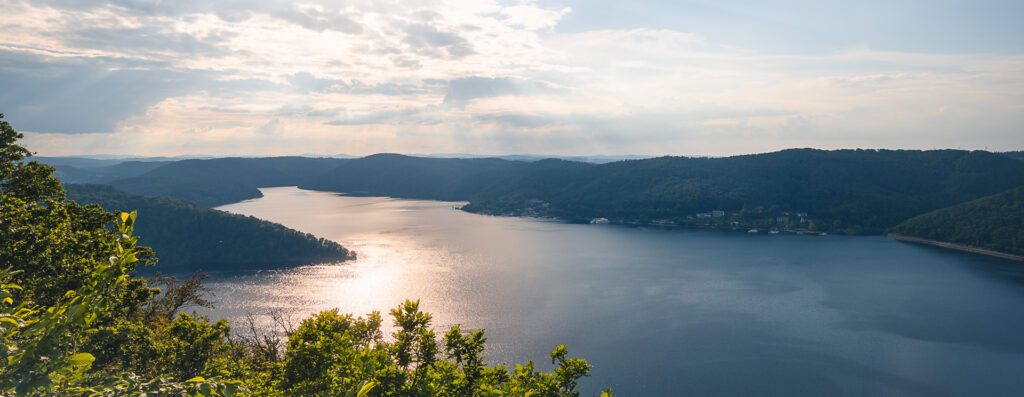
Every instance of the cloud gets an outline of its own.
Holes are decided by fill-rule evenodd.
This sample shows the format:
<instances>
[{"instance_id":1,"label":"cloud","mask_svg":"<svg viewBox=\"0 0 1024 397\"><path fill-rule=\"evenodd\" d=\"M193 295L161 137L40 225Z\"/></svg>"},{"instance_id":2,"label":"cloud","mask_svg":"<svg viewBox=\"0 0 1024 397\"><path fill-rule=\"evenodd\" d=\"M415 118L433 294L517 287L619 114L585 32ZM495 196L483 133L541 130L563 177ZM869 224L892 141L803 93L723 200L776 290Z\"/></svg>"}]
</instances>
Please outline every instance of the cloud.
<instances>
[{"instance_id":1,"label":"cloud","mask_svg":"<svg viewBox=\"0 0 1024 397\"><path fill-rule=\"evenodd\" d=\"M270 135L274 134L278 132L280 128L280 120L277 118L273 118L263 125L258 128L257 132L261 134Z\"/></svg>"},{"instance_id":2,"label":"cloud","mask_svg":"<svg viewBox=\"0 0 1024 397\"><path fill-rule=\"evenodd\" d=\"M176 32L165 26L157 25L126 27L102 27L77 25L58 32L49 33L52 37L66 41L68 46L93 49L124 54L150 55L171 53L178 54L200 54L214 57L223 55L231 51L223 46L233 34L225 32L211 32L202 36L198 36L184 32Z\"/></svg>"},{"instance_id":3,"label":"cloud","mask_svg":"<svg viewBox=\"0 0 1024 397\"><path fill-rule=\"evenodd\" d=\"M514 127L536 128L549 126L564 123L565 117L555 117L547 115L542 115L518 113L486 113L484 114L477 114L473 116L474 120L485 123L491 123Z\"/></svg>"},{"instance_id":4,"label":"cloud","mask_svg":"<svg viewBox=\"0 0 1024 397\"><path fill-rule=\"evenodd\" d=\"M430 110L429 108L405 108L405 109L374 111L333 120L326 123L327 125L340 126L355 126L366 125L389 124L432 124L438 121L419 117Z\"/></svg>"},{"instance_id":5,"label":"cloud","mask_svg":"<svg viewBox=\"0 0 1024 397\"><path fill-rule=\"evenodd\" d=\"M361 33L363 29L361 24L354 19L347 15L345 11L334 9L324 9L317 7L307 7L297 6L293 8L289 8L274 12L275 16L282 19L299 25L312 30L318 31L333 30L346 33L354 34Z\"/></svg>"},{"instance_id":6,"label":"cloud","mask_svg":"<svg viewBox=\"0 0 1024 397\"><path fill-rule=\"evenodd\" d=\"M546 93L553 93L557 91L555 87L547 83L514 78L498 78L473 76L454 79L449 82L448 90L444 98L444 105L461 106L476 99L515 95L532 95Z\"/></svg>"},{"instance_id":7,"label":"cloud","mask_svg":"<svg viewBox=\"0 0 1024 397\"><path fill-rule=\"evenodd\" d=\"M418 54L425 55L432 57L455 59L462 58L475 53L470 42L455 32L441 30L436 27L423 23L413 23L406 26L404 30L405 34L404 42Z\"/></svg>"},{"instance_id":8,"label":"cloud","mask_svg":"<svg viewBox=\"0 0 1024 397\"><path fill-rule=\"evenodd\" d=\"M139 114L162 99L196 89L211 80L208 73L184 70L142 69L120 67L116 61L67 59L43 57L0 50L0 58L5 59L0 65L0 106L21 129L38 132L76 133L113 131L120 120Z\"/></svg>"},{"instance_id":9,"label":"cloud","mask_svg":"<svg viewBox=\"0 0 1024 397\"><path fill-rule=\"evenodd\" d=\"M521 4L502 8L501 13L506 17L505 21L511 25L531 30L548 29L554 28L561 19L572 11L569 7L558 9L548 9L540 8L532 5Z\"/></svg>"},{"instance_id":10,"label":"cloud","mask_svg":"<svg viewBox=\"0 0 1024 397\"><path fill-rule=\"evenodd\" d=\"M739 25L768 23L737 15L730 6L638 2L625 7L608 2L464 1L418 0L414 2L309 0L149 1L16 0L5 3L5 18L0 19L0 110L30 135L31 143L53 153L101 151L145 154L209 153L268 154L394 151L500 153L504 150L568 154L603 152L725 154L797 146L984 147L1013 149L1023 147L1024 55L1016 47L995 51L882 50L859 43L786 52L770 46L746 46L702 19ZM824 23L786 16L801 32Z\"/></svg>"},{"instance_id":11,"label":"cloud","mask_svg":"<svg viewBox=\"0 0 1024 397\"><path fill-rule=\"evenodd\" d=\"M302 71L286 77L287 81L297 90L301 92L323 92L343 90L349 87L348 83L340 80L319 78L308 72Z\"/></svg>"}]
</instances>

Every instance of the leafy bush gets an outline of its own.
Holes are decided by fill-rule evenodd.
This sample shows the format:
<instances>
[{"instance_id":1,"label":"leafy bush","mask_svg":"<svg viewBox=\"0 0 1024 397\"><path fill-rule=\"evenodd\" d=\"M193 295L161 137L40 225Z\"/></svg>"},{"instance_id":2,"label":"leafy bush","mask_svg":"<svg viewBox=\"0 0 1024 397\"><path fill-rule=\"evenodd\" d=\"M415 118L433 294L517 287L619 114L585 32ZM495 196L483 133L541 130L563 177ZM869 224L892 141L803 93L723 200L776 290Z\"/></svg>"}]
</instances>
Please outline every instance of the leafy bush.
<instances>
[{"instance_id":1,"label":"leafy bush","mask_svg":"<svg viewBox=\"0 0 1024 397\"><path fill-rule=\"evenodd\" d=\"M163 280L156 284L134 274L137 265L152 264L152 250L138 246L134 234L137 212L109 213L94 205L84 206L68 200L51 167L23 160L30 153L14 143L21 137L0 115L0 266L0 307L0 395L33 396L267 396L290 395L317 396L578 396L577 382L591 370L585 359L569 358L563 345L550 354L556 369L549 373L536 370L532 362L511 369L483 364L484 340L483 331L464 333L456 326L445 334L442 346L431 328L431 315L420 311L418 302L408 301L390 312L397 330L388 340L381 335L382 316L374 312L362 319L328 310L303 321L299 327L286 333L283 354L274 335L260 335L254 326L252 339L231 334L229 323L179 311L190 304L203 304L197 279L179 283Z\"/></svg>"}]
</instances>

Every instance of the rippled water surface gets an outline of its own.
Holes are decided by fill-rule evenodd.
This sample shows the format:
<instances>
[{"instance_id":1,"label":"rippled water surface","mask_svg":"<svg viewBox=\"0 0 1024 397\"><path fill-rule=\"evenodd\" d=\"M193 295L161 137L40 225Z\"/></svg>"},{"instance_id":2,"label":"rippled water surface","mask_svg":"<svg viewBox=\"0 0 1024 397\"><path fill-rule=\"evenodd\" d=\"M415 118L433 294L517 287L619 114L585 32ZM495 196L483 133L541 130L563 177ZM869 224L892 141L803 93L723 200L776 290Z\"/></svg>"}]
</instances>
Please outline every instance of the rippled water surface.
<instances>
[{"instance_id":1,"label":"rippled water surface","mask_svg":"<svg viewBox=\"0 0 1024 397\"><path fill-rule=\"evenodd\" d=\"M331 307L358 314L388 310L407 298L420 299L439 329L455 324L487 330L490 362L543 361L557 343L567 343L571 353L588 359L596 368L583 386L588 395L610 384L620 396L788 395L795 396L852 395L1024 395L1024 284L1019 276L1024 267L1015 263L901 243L878 237L762 235L713 231L645 229L602 225L574 225L530 219L480 216L455 210L459 203L355 197L283 187L262 189L266 197L221 207L225 211L256 216L339 242L358 253L359 259L349 263L215 276L210 284L218 305L211 315L237 320L246 312L262 313L279 308L300 317Z\"/></svg>"}]
</instances>

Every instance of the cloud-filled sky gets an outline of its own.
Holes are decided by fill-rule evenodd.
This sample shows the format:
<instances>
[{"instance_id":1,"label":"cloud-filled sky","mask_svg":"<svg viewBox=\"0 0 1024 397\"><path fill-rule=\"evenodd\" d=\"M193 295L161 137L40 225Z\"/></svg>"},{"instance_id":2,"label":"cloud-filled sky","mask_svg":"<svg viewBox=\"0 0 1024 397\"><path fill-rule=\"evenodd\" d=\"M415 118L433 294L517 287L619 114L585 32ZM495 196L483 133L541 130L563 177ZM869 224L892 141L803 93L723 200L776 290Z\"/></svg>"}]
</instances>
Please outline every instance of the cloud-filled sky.
<instances>
[{"instance_id":1,"label":"cloud-filled sky","mask_svg":"<svg viewBox=\"0 0 1024 397\"><path fill-rule=\"evenodd\" d=\"M0 112L27 136L25 144L42 155L101 154L144 155L241 155L414 153L722 155L769 151L791 147L846 148L951 148L1005 150L1024 149L1024 2L986 0L738 1L647 1L563 0L513 1L435 0L386 1L180 0L0 0Z\"/></svg>"}]
</instances>

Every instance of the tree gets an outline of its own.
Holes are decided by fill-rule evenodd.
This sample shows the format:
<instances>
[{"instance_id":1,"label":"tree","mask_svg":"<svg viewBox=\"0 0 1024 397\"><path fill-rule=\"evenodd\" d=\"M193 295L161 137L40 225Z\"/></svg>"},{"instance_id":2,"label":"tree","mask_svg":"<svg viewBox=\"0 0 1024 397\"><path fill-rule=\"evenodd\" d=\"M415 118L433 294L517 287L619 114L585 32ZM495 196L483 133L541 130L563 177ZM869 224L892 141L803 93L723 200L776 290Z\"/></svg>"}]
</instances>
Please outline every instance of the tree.
<instances>
[{"instance_id":1,"label":"tree","mask_svg":"<svg viewBox=\"0 0 1024 397\"><path fill-rule=\"evenodd\" d=\"M515 366L514 372L501 365L488 367L482 359L485 340L482 329L465 334L457 326L446 332L442 349L431 326L431 315L420 310L419 301L407 301L391 311L396 330L388 341L382 336L380 313L358 318L331 309L307 319L289 333L283 356L261 342L276 338L232 338L229 323L181 312L189 304L204 304L200 277L181 282L165 279L153 283L133 273L137 265L153 262L153 251L137 245L135 212L110 213L95 205L83 206L67 200L52 168L24 160L29 153L14 142L22 136L0 119L0 266L0 304L0 395L167 396L297 395L312 396L500 396L577 397L577 381L588 374L591 366L583 359L569 358L563 345L550 354L555 368L551 373L536 371L533 362Z\"/></svg>"}]
</instances>

